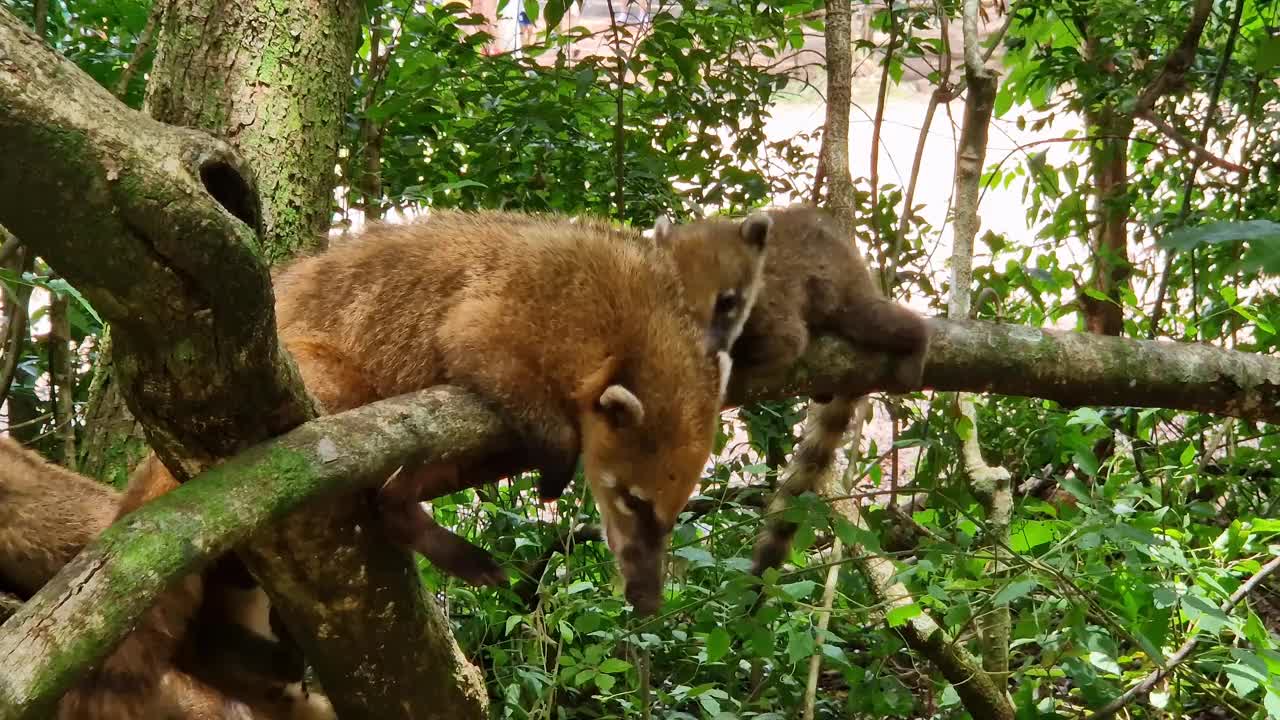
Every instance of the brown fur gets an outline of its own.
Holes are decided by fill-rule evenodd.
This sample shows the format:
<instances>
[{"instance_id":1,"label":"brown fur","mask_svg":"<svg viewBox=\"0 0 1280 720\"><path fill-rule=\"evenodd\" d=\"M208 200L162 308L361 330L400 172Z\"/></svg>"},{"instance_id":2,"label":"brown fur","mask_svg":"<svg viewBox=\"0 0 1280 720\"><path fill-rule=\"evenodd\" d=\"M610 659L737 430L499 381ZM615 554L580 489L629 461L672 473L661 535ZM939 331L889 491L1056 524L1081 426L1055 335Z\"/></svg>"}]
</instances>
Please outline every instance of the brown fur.
<instances>
[{"instance_id":1,"label":"brown fur","mask_svg":"<svg viewBox=\"0 0 1280 720\"><path fill-rule=\"evenodd\" d=\"M91 540L110 524L114 517L119 494L111 488L48 462L37 453L26 449L9 437L0 437L0 587L26 599L37 591Z\"/></svg>"},{"instance_id":2,"label":"brown fur","mask_svg":"<svg viewBox=\"0 0 1280 720\"><path fill-rule=\"evenodd\" d=\"M882 296L856 247L827 214L806 205L768 211L773 221L769 236L769 255L765 265L763 290L731 350L734 366L730 395L739 395L746 378L777 375L793 365L805 351L813 334L836 334L854 344L887 352L893 365L894 390L905 391L921 387L930 338L926 319ZM800 442L792 462L796 467L774 501L775 507L788 497L808 491L832 461L852 413L854 397L821 397L818 421ZM753 571L759 573L785 559L796 525L777 518L771 521L757 543ZM712 243L733 230L724 220L710 220L667 229L677 253L697 245L686 241L696 238Z\"/></svg>"},{"instance_id":3,"label":"brown fur","mask_svg":"<svg viewBox=\"0 0 1280 720\"><path fill-rule=\"evenodd\" d=\"M315 392L330 363L359 369L377 397L388 397L445 382L464 387L492 401L528 441L524 459L552 478L571 477L579 452L636 609L654 609L658 600L649 557L660 555L666 536L696 483L709 452L720 397L718 364L703 349L703 331L677 299L685 296L670 255L630 231L584 222L493 212L474 214L441 212L426 220L403 225L376 225L342 246L284 268L277 276L277 319L281 338L294 355L307 386L329 413L346 408L338 397ZM432 547L421 542L424 523L416 503L423 477L417 470L392 480L383 494L383 510L394 539L431 557ZM661 532L652 534L629 504L635 499L650 508ZM432 469L426 472L475 472L472 468ZM322 347L324 363L313 362Z\"/></svg>"},{"instance_id":4,"label":"brown fur","mask_svg":"<svg viewBox=\"0 0 1280 720\"><path fill-rule=\"evenodd\" d=\"M215 592L209 596L223 603L213 614L201 602L204 578L197 574L179 581L147 614L102 665L92 670L79 687L93 692L71 691L59 705L59 719L104 720L115 718L171 718L175 720L198 720L239 717L283 720L295 717L332 718L332 714L295 714L328 703L323 697L288 697L287 672L281 673L269 663L280 662L280 644L249 637L244 630L229 626L226 618L239 612L227 594ZM115 519L123 496L112 488L51 463L7 437L0 437L0 586L26 599L36 592ZM134 502L149 499L176 485L160 464L150 458L133 471ZM227 687L227 678L235 678L238 695L254 698L255 711L250 715L222 692L171 666L174 655L211 659L205 664L197 662L187 668L197 676L213 675L223 680L219 687ZM187 632L188 624L198 611L213 626L195 636ZM225 562L209 571L227 573ZM198 638L202 647L191 647Z\"/></svg>"}]
</instances>

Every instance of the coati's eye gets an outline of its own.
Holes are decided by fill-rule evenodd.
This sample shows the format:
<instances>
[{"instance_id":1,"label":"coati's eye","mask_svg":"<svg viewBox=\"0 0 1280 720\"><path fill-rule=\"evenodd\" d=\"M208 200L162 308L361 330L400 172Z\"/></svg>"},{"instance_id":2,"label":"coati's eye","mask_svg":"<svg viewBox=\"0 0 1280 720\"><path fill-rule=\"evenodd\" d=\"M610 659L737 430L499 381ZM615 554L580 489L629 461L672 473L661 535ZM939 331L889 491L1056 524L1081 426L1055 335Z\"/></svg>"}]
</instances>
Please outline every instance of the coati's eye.
<instances>
[{"instance_id":1,"label":"coati's eye","mask_svg":"<svg viewBox=\"0 0 1280 720\"><path fill-rule=\"evenodd\" d=\"M719 294L716 299L715 303L714 312L719 315L727 314L735 310L739 304L739 297L736 290L731 290Z\"/></svg>"}]
</instances>

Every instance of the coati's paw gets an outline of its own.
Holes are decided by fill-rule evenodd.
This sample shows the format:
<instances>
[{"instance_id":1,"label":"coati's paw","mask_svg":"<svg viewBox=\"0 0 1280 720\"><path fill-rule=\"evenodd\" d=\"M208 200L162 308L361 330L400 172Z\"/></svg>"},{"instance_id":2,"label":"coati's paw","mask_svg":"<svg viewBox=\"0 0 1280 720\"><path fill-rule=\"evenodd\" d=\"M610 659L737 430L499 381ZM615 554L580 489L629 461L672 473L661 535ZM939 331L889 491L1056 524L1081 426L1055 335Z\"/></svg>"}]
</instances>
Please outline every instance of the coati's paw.
<instances>
[{"instance_id":1,"label":"coati's paw","mask_svg":"<svg viewBox=\"0 0 1280 720\"><path fill-rule=\"evenodd\" d=\"M926 357L925 353L915 353L911 355L894 358L897 362L892 375L893 387L885 388L891 392L904 393L921 389L923 385L924 369Z\"/></svg>"},{"instance_id":2,"label":"coati's paw","mask_svg":"<svg viewBox=\"0 0 1280 720\"><path fill-rule=\"evenodd\" d=\"M455 534L435 534L430 548L418 548L425 557L444 572L477 586L501 586L508 581L506 572L489 552L472 544Z\"/></svg>"}]
</instances>

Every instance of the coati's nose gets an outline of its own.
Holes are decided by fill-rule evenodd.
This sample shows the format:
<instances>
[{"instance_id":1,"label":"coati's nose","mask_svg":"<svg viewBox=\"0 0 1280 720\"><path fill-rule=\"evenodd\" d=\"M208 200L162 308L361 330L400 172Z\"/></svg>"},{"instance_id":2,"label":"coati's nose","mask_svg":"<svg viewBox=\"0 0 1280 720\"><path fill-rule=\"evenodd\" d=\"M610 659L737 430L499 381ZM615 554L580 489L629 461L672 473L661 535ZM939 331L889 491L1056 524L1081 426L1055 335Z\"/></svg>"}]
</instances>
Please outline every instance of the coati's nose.
<instances>
[{"instance_id":1,"label":"coati's nose","mask_svg":"<svg viewBox=\"0 0 1280 720\"><path fill-rule=\"evenodd\" d=\"M626 593L627 601L633 606L635 615L642 617L653 615L659 608L661 604L661 597L655 586L647 584L627 582Z\"/></svg>"}]
</instances>

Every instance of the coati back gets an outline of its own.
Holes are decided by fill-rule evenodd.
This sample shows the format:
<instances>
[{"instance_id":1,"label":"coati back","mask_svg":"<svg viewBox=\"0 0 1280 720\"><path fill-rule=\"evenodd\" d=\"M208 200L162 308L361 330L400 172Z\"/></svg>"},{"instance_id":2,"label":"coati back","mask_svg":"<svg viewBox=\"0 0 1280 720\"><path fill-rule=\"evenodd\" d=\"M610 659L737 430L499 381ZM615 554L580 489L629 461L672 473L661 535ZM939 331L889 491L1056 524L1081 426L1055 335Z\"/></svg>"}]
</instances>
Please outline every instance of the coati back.
<instances>
[{"instance_id":1,"label":"coati back","mask_svg":"<svg viewBox=\"0 0 1280 720\"><path fill-rule=\"evenodd\" d=\"M801 358L813 334L833 333L856 345L888 352L894 365L895 391L907 391L921 386L930 333L924 318L882 296L857 248L830 216L808 205L767 211L773 221L769 236L769 256L765 263L763 288L736 342L729 346L734 366L730 395L738 395L748 378L771 377L784 371ZM795 468L769 509L780 510L787 497L808 491L831 463L852 415L855 398L838 396L815 398L822 406L791 461ZM679 254L700 243L716 243L733 230L727 220L707 220L679 226L658 222L654 231ZM782 563L797 527L772 511L772 518L756 545L753 571L757 573Z\"/></svg>"},{"instance_id":2,"label":"coati back","mask_svg":"<svg viewBox=\"0 0 1280 720\"><path fill-rule=\"evenodd\" d=\"M703 330L680 301L684 292L672 255L628 230L518 214L439 212L424 220L401 225L374 225L347 243L284 268L277 276L277 322L282 340L297 360L304 382L329 413L347 408L314 392L326 377L358 369L373 400L445 383L461 386L491 401L527 442L518 464L538 467L546 478L571 478L579 453L634 607L643 614L659 605L661 555L677 515L690 495L707 460L721 400L719 360L706 350ZM432 548L413 535L425 526L418 502L422 473L403 473L388 484L393 501L382 507L392 538L431 557ZM482 472L478 467L442 467L429 472Z\"/></svg>"},{"instance_id":3,"label":"coati back","mask_svg":"<svg viewBox=\"0 0 1280 720\"><path fill-rule=\"evenodd\" d=\"M291 686L296 658L280 659L290 646L251 635L239 600L216 590L210 595L221 602L214 613L201 605L203 576L186 577L167 593L102 665L92 670L80 687L93 687L93 693L71 692L60 702L59 719L100 720L135 718L166 718L188 720L241 717L265 720L296 718L333 718L332 712L306 715L306 708L328 706L323 696L303 696ZM115 519L122 495L108 486L51 463L7 437L0 437L0 587L25 599L36 592ZM217 687L234 687L238 694L251 699L255 710L246 716L247 708L196 678L209 676L222 680ZM196 634L186 633L188 622L198 612L204 616ZM225 576L236 571L224 561L208 571ZM194 660L181 669L169 665L174 654ZM154 467L145 461L133 474L154 473ZM163 483L150 483L153 491ZM149 484L133 482L135 488Z\"/></svg>"}]
</instances>

